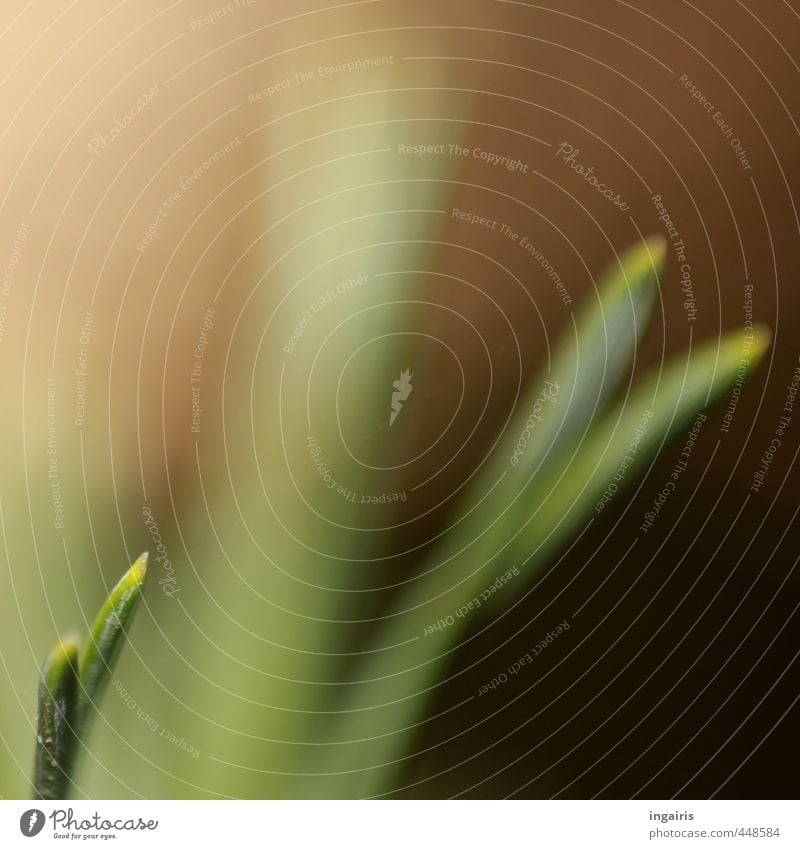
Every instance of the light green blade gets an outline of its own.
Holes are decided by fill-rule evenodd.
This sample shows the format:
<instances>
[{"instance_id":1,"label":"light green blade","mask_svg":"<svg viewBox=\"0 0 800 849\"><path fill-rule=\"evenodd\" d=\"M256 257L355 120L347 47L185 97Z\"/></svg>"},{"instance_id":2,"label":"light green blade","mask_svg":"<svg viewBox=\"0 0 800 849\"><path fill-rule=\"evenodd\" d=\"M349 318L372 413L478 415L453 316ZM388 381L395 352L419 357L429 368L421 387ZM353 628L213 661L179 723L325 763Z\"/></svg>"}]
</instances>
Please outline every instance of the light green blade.
<instances>
[{"instance_id":1,"label":"light green blade","mask_svg":"<svg viewBox=\"0 0 800 849\"><path fill-rule=\"evenodd\" d=\"M649 324L658 293L658 282L663 272L666 258L666 240L657 235L629 249L603 273L597 285L595 297L589 298L578 312L573 333L565 332L553 354L550 371L532 386L527 399L517 410L496 460L506 468L540 394L545 380L558 385L557 401L543 411L515 465L517 476L522 477L536 468L548 450L552 453L580 436L619 385Z\"/></svg>"},{"instance_id":2,"label":"light green blade","mask_svg":"<svg viewBox=\"0 0 800 849\"><path fill-rule=\"evenodd\" d=\"M554 453L580 436L611 394L617 389L649 324L658 293L658 281L663 272L666 256L666 243L662 237L653 237L628 250L600 276L594 298L588 298L575 317L574 326L564 332L553 353L550 368L535 381L512 418L485 476L490 480L511 467L516 478L523 478L538 466L545 454ZM509 463L544 388L549 388L556 401L546 401L537 421L515 463ZM545 385L549 383L558 387L556 391Z\"/></svg>"},{"instance_id":3,"label":"light green blade","mask_svg":"<svg viewBox=\"0 0 800 849\"><path fill-rule=\"evenodd\" d=\"M468 499L457 522L436 556L440 563L465 555L478 564L500 551L498 543L513 534L523 519L525 492L543 463L561 464L615 389L619 387L651 318L666 254L666 243L662 237L653 237L626 251L601 277L594 297L577 312L573 332L565 332L553 354L550 369L535 380L525 399L518 407L487 464L471 486L472 500Z\"/></svg>"},{"instance_id":4,"label":"light green blade","mask_svg":"<svg viewBox=\"0 0 800 849\"><path fill-rule=\"evenodd\" d=\"M737 332L730 333L718 341L705 343L683 357L677 357L663 370L643 380L630 396L610 410L591 428L563 473L553 469L538 488L541 494L533 503L541 503L538 512L530 511L511 547L511 555L524 558L534 551L527 564L536 562L541 547L543 555L564 542L594 509L612 482L621 490L631 482L671 436L680 431L691 419L717 402L731 389L737 379L756 366L769 346L771 335L765 328L757 328L750 337Z\"/></svg>"},{"instance_id":5,"label":"light green blade","mask_svg":"<svg viewBox=\"0 0 800 849\"><path fill-rule=\"evenodd\" d=\"M124 641L125 634L130 624L141 597L147 570L148 553L143 553L135 562L111 591L92 625L81 660L79 670L81 690L79 700L78 731L83 734L92 711L109 679Z\"/></svg>"}]
</instances>

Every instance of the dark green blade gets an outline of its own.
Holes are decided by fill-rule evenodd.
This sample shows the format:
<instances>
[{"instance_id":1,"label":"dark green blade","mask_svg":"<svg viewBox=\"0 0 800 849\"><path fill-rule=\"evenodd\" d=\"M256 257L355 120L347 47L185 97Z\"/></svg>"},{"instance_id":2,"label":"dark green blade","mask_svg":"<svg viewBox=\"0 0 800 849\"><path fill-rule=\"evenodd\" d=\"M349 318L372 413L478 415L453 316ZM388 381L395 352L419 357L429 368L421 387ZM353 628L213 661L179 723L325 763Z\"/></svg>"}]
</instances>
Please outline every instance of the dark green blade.
<instances>
[{"instance_id":1,"label":"dark green blade","mask_svg":"<svg viewBox=\"0 0 800 849\"><path fill-rule=\"evenodd\" d=\"M77 711L78 689L78 640L72 637L66 637L55 645L44 665L41 676L38 699L37 742L35 762L34 789L35 798L47 800L59 800L67 797L76 749L75 722Z\"/></svg>"}]
</instances>

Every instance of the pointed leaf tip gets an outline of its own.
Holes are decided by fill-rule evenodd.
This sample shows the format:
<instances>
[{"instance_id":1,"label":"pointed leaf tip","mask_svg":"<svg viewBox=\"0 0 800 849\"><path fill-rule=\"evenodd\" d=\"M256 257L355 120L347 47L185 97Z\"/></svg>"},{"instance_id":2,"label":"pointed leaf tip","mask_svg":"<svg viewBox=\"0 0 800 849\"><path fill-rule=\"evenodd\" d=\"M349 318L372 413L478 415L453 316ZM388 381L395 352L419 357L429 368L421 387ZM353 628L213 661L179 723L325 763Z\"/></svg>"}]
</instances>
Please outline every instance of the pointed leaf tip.
<instances>
[{"instance_id":1,"label":"pointed leaf tip","mask_svg":"<svg viewBox=\"0 0 800 849\"><path fill-rule=\"evenodd\" d=\"M768 350L772 342L773 332L767 325L754 325L752 332L753 340L751 348L751 356L755 361L754 366L758 363Z\"/></svg>"},{"instance_id":2,"label":"pointed leaf tip","mask_svg":"<svg viewBox=\"0 0 800 849\"><path fill-rule=\"evenodd\" d=\"M667 261L667 239L661 235L652 235L631 246L619 254L616 260L611 262L598 279L598 289L608 289L618 297L620 289L628 289L632 292L643 290L655 292L657 280L661 277Z\"/></svg>"},{"instance_id":3,"label":"pointed leaf tip","mask_svg":"<svg viewBox=\"0 0 800 849\"><path fill-rule=\"evenodd\" d=\"M86 641L80 665L80 678L82 689L80 700L80 717L81 729L87 723L93 708L109 680L141 596L147 568L147 553L143 553L132 565L111 591L97 616Z\"/></svg>"},{"instance_id":4,"label":"pointed leaf tip","mask_svg":"<svg viewBox=\"0 0 800 849\"><path fill-rule=\"evenodd\" d=\"M77 665L80 642L76 635L70 633L63 636L52 648L43 667L42 676L44 682L50 692L54 693L59 686L66 672L71 668L77 670Z\"/></svg>"},{"instance_id":5,"label":"pointed leaf tip","mask_svg":"<svg viewBox=\"0 0 800 849\"><path fill-rule=\"evenodd\" d=\"M644 240L643 245L649 256L653 265L659 270L665 265L666 259L668 243L666 237L660 234L654 234L649 236Z\"/></svg>"},{"instance_id":6,"label":"pointed leaf tip","mask_svg":"<svg viewBox=\"0 0 800 849\"><path fill-rule=\"evenodd\" d=\"M133 581L139 585L142 585L145 579L147 572L149 553L145 550L132 565L128 574Z\"/></svg>"}]
</instances>

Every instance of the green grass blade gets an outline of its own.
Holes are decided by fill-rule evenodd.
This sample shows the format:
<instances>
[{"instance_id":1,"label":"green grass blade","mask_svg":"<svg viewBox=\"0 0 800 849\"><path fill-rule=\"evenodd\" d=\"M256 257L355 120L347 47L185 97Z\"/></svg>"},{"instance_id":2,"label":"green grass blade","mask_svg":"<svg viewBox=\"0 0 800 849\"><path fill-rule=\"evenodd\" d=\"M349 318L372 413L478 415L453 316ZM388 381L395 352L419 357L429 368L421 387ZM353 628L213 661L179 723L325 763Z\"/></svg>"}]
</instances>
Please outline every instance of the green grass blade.
<instances>
[{"instance_id":1,"label":"green grass blade","mask_svg":"<svg viewBox=\"0 0 800 849\"><path fill-rule=\"evenodd\" d=\"M442 564L467 558L472 565L491 559L501 548L496 541L512 536L524 520L526 489L530 487L543 463L561 465L622 380L651 318L666 257L666 241L657 235L627 250L601 277L594 296L578 312L573 331L564 333L551 358L550 369L535 380L525 400L519 405L489 461L469 490L476 495L466 498L459 521L437 550L435 559ZM545 387L551 400L542 400Z\"/></svg>"},{"instance_id":2,"label":"green grass blade","mask_svg":"<svg viewBox=\"0 0 800 849\"><path fill-rule=\"evenodd\" d=\"M630 396L605 413L591 428L562 475L553 470L542 482L542 491L546 493L536 514L529 512L525 528L516 538L512 553L525 558L542 546L544 554L561 545L592 512L613 481L622 492L665 443L697 415L717 403L734 385L739 377L744 378L759 362L770 344L771 334L766 328L756 328L750 336L734 331L721 339L698 346L690 353L672 360L666 368L644 379ZM624 462L625 466L620 481L615 480ZM554 533L542 534L544 528L555 529Z\"/></svg>"},{"instance_id":3,"label":"green grass blade","mask_svg":"<svg viewBox=\"0 0 800 849\"><path fill-rule=\"evenodd\" d=\"M80 663L79 670L81 690L79 700L79 732L83 732L92 708L97 703L110 676L124 641L124 637L140 600L146 575L148 554L144 552L134 563L110 593L92 625Z\"/></svg>"},{"instance_id":4,"label":"green grass blade","mask_svg":"<svg viewBox=\"0 0 800 849\"><path fill-rule=\"evenodd\" d=\"M620 383L649 324L658 293L658 281L663 272L666 258L666 242L663 237L655 236L627 250L600 277L594 297L589 297L578 311L572 328L562 333L551 358L550 369L533 382L526 397L515 412L483 477L484 481L494 482L500 474L510 469L513 482L523 480L536 469L546 454L556 455L561 448L574 443ZM558 386L558 390L551 389L555 402L545 402L525 444L522 453L510 462L522 434L547 383Z\"/></svg>"},{"instance_id":5,"label":"green grass blade","mask_svg":"<svg viewBox=\"0 0 800 849\"><path fill-rule=\"evenodd\" d=\"M546 465L525 498L526 517L508 538L494 538L497 546L507 545L504 557L489 561L455 561L458 568L439 567L420 578L400 599L374 644L396 647L371 654L358 671L358 681L342 708L345 712L330 747L330 761L320 767L348 772L341 780L348 796L365 796L385 792L396 773L396 765L412 744L447 662L472 612L460 618L452 615L486 590L507 568L518 568L520 574L491 598L518 591L590 515L623 461L627 461L623 483L630 483L665 442L697 414L718 400L760 360L769 344L770 334L757 328L746 347L739 332L694 349L692 353L675 359L657 374L645 379L633 393L593 423L566 467L556 464ZM430 625L448 617L448 626L429 632ZM627 463L633 439L639 437L632 461ZM643 417L650 413L645 429L637 434Z\"/></svg>"},{"instance_id":6,"label":"green grass blade","mask_svg":"<svg viewBox=\"0 0 800 849\"><path fill-rule=\"evenodd\" d=\"M518 472L534 469L549 448L552 452L580 436L620 383L650 322L658 293L658 281L663 272L666 259L666 242L663 237L655 236L629 249L602 274L597 285L596 297L588 299L576 316L574 333L564 333L553 355L548 380L559 385L558 401L534 430L518 466ZM527 403L520 407L507 438L507 449L498 458L507 466L508 456L519 438L542 387L543 379L531 388Z\"/></svg>"},{"instance_id":7,"label":"green grass blade","mask_svg":"<svg viewBox=\"0 0 800 849\"><path fill-rule=\"evenodd\" d=\"M78 641L71 637L66 637L55 645L45 663L41 675L38 698L37 739L34 780L34 798L46 800L59 800L67 797L76 748L74 730L78 696Z\"/></svg>"},{"instance_id":8,"label":"green grass blade","mask_svg":"<svg viewBox=\"0 0 800 849\"><path fill-rule=\"evenodd\" d=\"M142 592L146 574L147 556L145 552L130 568L108 596L93 625L80 658L78 640L73 637L65 638L54 647L44 665L39 689L37 737L34 777L34 791L36 799L67 799L79 751L78 744L85 731L92 710L109 678Z\"/></svg>"}]
</instances>

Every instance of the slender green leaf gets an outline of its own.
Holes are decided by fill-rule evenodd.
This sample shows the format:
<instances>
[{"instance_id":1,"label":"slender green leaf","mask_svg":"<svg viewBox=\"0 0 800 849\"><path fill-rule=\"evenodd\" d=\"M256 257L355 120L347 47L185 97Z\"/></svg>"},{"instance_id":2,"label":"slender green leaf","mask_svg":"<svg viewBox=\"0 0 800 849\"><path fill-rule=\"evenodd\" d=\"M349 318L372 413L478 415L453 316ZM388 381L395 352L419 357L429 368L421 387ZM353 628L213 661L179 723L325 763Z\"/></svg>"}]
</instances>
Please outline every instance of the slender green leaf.
<instances>
[{"instance_id":1,"label":"slender green leaf","mask_svg":"<svg viewBox=\"0 0 800 849\"><path fill-rule=\"evenodd\" d=\"M553 353L549 369L534 381L523 402L518 406L488 462L472 484L458 520L435 554L434 561L461 569L460 561L465 557L473 564L481 564L503 550L497 542L512 535L524 519L524 493L544 463L558 465L574 446L623 379L651 317L666 256L666 241L657 235L629 249L602 274L594 295L579 310L573 326L564 332Z\"/></svg>"},{"instance_id":2,"label":"slender green leaf","mask_svg":"<svg viewBox=\"0 0 800 849\"><path fill-rule=\"evenodd\" d=\"M733 332L716 341L705 343L683 357L676 357L665 369L645 378L632 394L606 413L592 426L567 467L560 471L553 469L541 482L539 498L532 501L536 505L511 547L512 556L528 557L528 565L562 544L588 516L602 511L637 475L665 443L697 415L711 407L758 363L769 346L771 335L767 329L757 327L751 336Z\"/></svg>"},{"instance_id":3,"label":"slender green leaf","mask_svg":"<svg viewBox=\"0 0 800 849\"><path fill-rule=\"evenodd\" d=\"M627 250L600 277L594 297L589 297L577 312L573 325L565 329L552 354L549 369L536 379L513 415L482 477L482 483L490 486L505 472L511 472L513 482L517 484L535 471L546 454L554 454L580 436L624 377L641 338L649 325L658 292L658 281L663 271L666 257L666 241L657 235ZM480 494L486 490L476 481L475 489ZM530 422L535 411L537 418Z\"/></svg>"},{"instance_id":4,"label":"slender green leaf","mask_svg":"<svg viewBox=\"0 0 800 849\"><path fill-rule=\"evenodd\" d=\"M507 470L511 455L542 391L545 377L552 384L559 384L557 403L543 411L525 446L517 467L518 476L535 469L547 451L553 453L562 445L569 443L582 433L620 383L650 322L666 257L666 240L656 235L629 249L603 273L597 285L595 298L589 297L576 316L574 330L563 334L553 354L550 371L532 386L526 402L520 406L505 437L504 450L497 458Z\"/></svg>"},{"instance_id":5,"label":"slender green leaf","mask_svg":"<svg viewBox=\"0 0 800 849\"><path fill-rule=\"evenodd\" d=\"M54 646L42 669L38 698L37 741L35 763L34 786L35 798L49 800L65 799L68 794L71 768L75 752L74 725L77 707L78 689L78 640L70 636L64 638Z\"/></svg>"},{"instance_id":6,"label":"slender green leaf","mask_svg":"<svg viewBox=\"0 0 800 849\"><path fill-rule=\"evenodd\" d=\"M79 670L81 689L79 700L79 729L82 734L92 708L97 702L110 678L115 662L122 647L126 630L129 626L141 596L146 575L148 555L145 551L135 562L111 591L92 625L81 660Z\"/></svg>"}]
</instances>

